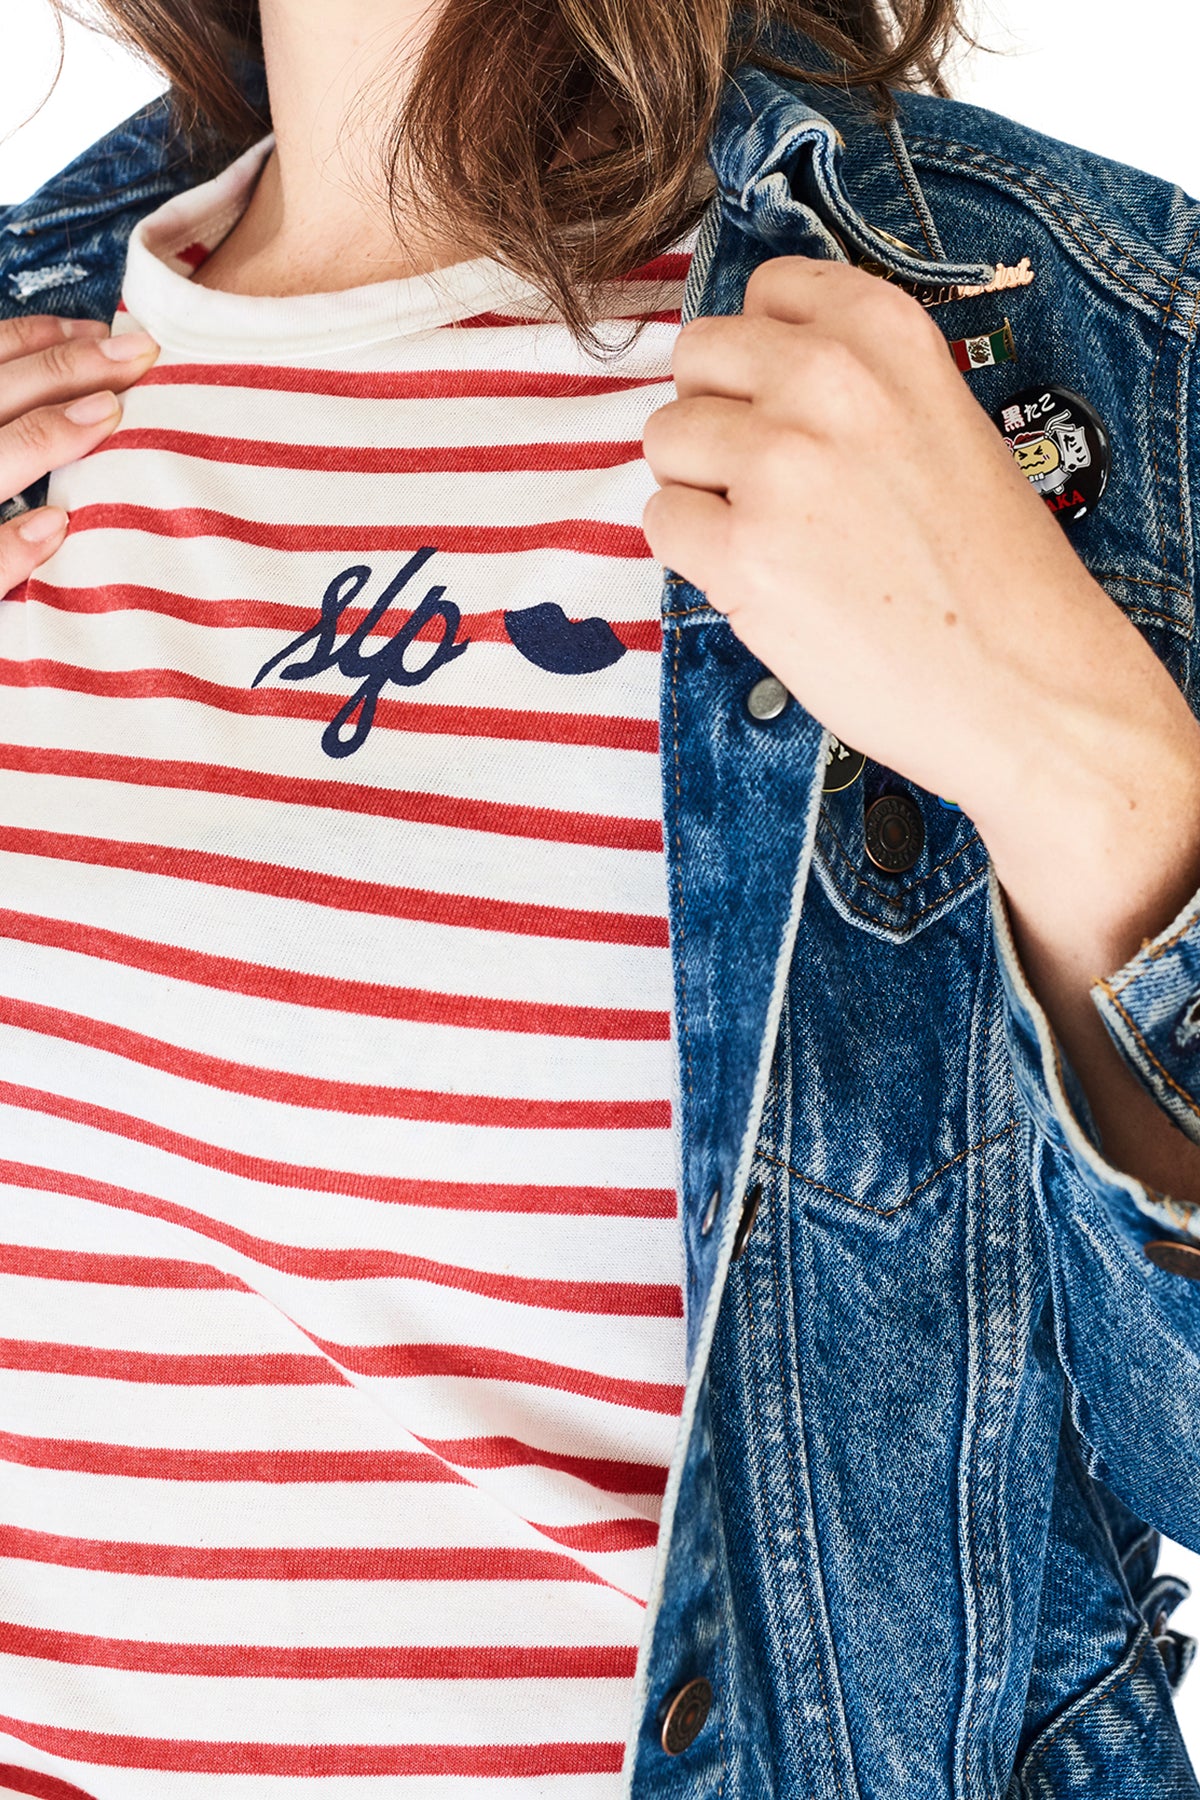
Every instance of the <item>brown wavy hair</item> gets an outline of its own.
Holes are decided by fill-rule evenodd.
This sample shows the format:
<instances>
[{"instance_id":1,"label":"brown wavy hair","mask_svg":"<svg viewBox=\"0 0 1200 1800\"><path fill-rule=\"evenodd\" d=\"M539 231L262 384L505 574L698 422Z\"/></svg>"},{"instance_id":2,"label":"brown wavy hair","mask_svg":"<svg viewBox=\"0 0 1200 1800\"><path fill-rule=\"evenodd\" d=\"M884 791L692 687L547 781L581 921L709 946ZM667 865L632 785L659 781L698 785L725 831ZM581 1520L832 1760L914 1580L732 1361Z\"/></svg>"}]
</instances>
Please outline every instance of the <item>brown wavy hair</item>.
<instances>
[{"instance_id":1,"label":"brown wavy hair","mask_svg":"<svg viewBox=\"0 0 1200 1800\"><path fill-rule=\"evenodd\" d=\"M425 220L469 256L493 256L538 287L581 341L597 347L589 326L599 285L641 265L693 227L713 186L703 153L725 78L746 60L777 73L871 90L877 111L889 112L888 88L922 88L945 93L941 68L955 38L966 38L959 0L445 0L396 116L387 116L381 132L381 184L399 224L401 195L420 187ZM239 70L262 60L257 0L101 0L111 29L167 75L177 116L199 167L212 172L262 135L270 123L248 98ZM812 69L780 62L765 42L778 27L802 34L815 51ZM603 121L601 137L590 136L585 121ZM72 0L53 0L67 14Z\"/></svg>"}]
</instances>

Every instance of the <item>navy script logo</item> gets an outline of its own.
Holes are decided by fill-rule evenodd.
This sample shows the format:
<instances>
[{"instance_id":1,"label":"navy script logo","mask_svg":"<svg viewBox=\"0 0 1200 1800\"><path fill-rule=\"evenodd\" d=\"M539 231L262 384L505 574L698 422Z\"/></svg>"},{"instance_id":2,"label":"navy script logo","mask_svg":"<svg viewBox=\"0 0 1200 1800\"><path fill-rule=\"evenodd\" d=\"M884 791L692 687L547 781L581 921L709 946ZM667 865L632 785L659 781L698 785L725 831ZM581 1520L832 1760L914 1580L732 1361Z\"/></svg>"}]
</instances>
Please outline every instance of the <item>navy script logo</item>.
<instances>
[{"instance_id":1,"label":"navy script logo","mask_svg":"<svg viewBox=\"0 0 1200 1800\"><path fill-rule=\"evenodd\" d=\"M372 730L380 694L387 681L403 687L421 684L468 649L472 640L457 638L462 612L445 594L445 585L434 585L398 631L378 649L365 655L362 648L404 589L437 550L426 545L409 558L356 627L340 644L337 640L342 616L373 578L372 567L358 564L337 575L327 586L317 621L268 660L253 679L252 689L278 668L280 680L300 681L336 668L347 679L361 683L322 732L321 747L332 758L346 757L361 747ZM504 623L510 642L527 661L550 674L590 674L609 667L626 654L626 647L608 623L596 616L572 622L557 603L542 602L529 608L505 611ZM434 619L442 621L441 637L423 642L424 658L410 667L407 653ZM309 656L299 656L311 644Z\"/></svg>"},{"instance_id":2,"label":"navy script logo","mask_svg":"<svg viewBox=\"0 0 1200 1800\"><path fill-rule=\"evenodd\" d=\"M403 589L436 551L436 547L422 547L406 562L356 628L339 646L336 641L341 616L371 580L374 571L367 565L355 565L334 578L325 590L319 620L264 664L250 686L257 687L270 672L312 643L311 656L280 668L280 680L306 680L335 667L345 678L362 682L325 728L320 744L327 755L336 759L350 755L365 742L373 725L379 694L389 680L399 686L412 686L428 680L437 670L466 652L470 640L456 641L461 614L456 604L444 598L444 585L433 585L402 628L376 651L363 656L362 647ZM407 667L405 657L413 643L434 618L443 620L443 633L430 654L415 667Z\"/></svg>"}]
</instances>

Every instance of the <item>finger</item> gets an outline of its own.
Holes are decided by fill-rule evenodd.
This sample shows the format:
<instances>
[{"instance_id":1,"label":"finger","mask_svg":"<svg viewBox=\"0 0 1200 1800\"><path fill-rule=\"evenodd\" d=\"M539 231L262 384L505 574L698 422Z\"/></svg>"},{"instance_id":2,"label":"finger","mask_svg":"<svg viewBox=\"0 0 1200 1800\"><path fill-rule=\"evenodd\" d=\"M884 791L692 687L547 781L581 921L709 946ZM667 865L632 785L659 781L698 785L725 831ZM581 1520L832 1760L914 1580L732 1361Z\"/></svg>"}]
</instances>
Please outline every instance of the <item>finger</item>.
<instances>
[{"instance_id":1,"label":"finger","mask_svg":"<svg viewBox=\"0 0 1200 1800\"><path fill-rule=\"evenodd\" d=\"M71 339L83 339L96 341L109 335L107 327L97 320L72 320L50 315L30 315L0 321L0 363L56 347Z\"/></svg>"},{"instance_id":2,"label":"finger","mask_svg":"<svg viewBox=\"0 0 1200 1800\"><path fill-rule=\"evenodd\" d=\"M704 394L744 400L757 398L772 386L782 365L792 356L798 336L792 324L761 313L754 317L713 315L692 321L676 335L670 365L680 400Z\"/></svg>"},{"instance_id":3,"label":"finger","mask_svg":"<svg viewBox=\"0 0 1200 1800\"><path fill-rule=\"evenodd\" d=\"M946 351L946 340L924 306L900 287L851 265L800 257L778 257L756 267L748 281L744 298L744 316L755 319L771 318L812 329L842 342L856 352L865 366L905 387L925 387L931 364L947 383L955 368Z\"/></svg>"},{"instance_id":4,"label":"finger","mask_svg":"<svg viewBox=\"0 0 1200 1800\"><path fill-rule=\"evenodd\" d=\"M724 567L732 509L725 499L697 488L674 484L657 490L647 501L643 515L643 530L654 558L700 588L714 579L713 571L719 572L714 584L720 589L719 573ZM708 596L714 606L727 610L709 589Z\"/></svg>"},{"instance_id":5,"label":"finger","mask_svg":"<svg viewBox=\"0 0 1200 1800\"><path fill-rule=\"evenodd\" d=\"M113 431L121 416L120 403L114 393L87 395L65 407L37 408L0 429L0 495L15 496L53 470L77 460L95 448Z\"/></svg>"},{"instance_id":6,"label":"finger","mask_svg":"<svg viewBox=\"0 0 1200 1800\"><path fill-rule=\"evenodd\" d=\"M68 515L59 508L42 508L24 515L0 527L0 595L8 595L31 575L62 543L68 527Z\"/></svg>"},{"instance_id":7,"label":"finger","mask_svg":"<svg viewBox=\"0 0 1200 1800\"><path fill-rule=\"evenodd\" d=\"M752 443L756 428L752 405L744 400L701 395L667 404L647 418L643 440L644 455L659 484L678 483L726 495Z\"/></svg>"},{"instance_id":8,"label":"finger","mask_svg":"<svg viewBox=\"0 0 1200 1800\"><path fill-rule=\"evenodd\" d=\"M35 408L65 402L81 395L127 387L146 373L158 354L158 347L148 335L137 331L95 341L85 339L64 340L36 354L8 363L0 380L0 424L10 422Z\"/></svg>"}]
</instances>

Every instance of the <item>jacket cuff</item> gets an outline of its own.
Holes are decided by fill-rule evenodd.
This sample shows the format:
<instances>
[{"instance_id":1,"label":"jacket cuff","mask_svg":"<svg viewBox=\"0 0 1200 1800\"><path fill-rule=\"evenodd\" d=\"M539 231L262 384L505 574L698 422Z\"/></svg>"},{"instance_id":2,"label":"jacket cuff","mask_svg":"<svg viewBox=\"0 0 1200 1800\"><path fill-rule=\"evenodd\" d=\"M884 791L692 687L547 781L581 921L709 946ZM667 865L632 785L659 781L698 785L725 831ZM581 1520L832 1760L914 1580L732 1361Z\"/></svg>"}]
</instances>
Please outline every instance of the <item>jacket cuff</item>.
<instances>
[{"instance_id":1,"label":"jacket cuff","mask_svg":"<svg viewBox=\"0 0 1200 1800\"><path fill-rule=\"evenodd\" d=\"M1148 1091L1190 1139L1200 1144L1200 897L1198 893L1159 936L1146 942L1115 976L1094 982L1091 995L1117 1048Z\"/></svg>"},{"instance_id":2,"label":"jacket cuff","mask_svg":"<svg viewBox=\"0 0 1200 1800\"><path fill-rule=\"evenodd\" d=\"M1109 1218L1126 1241L1142 1247L1166 1225L1175 1232L1188 1229L1177 1205L1110 1163L1102 1152L1100 1135L1080 1081L1053 1032L1046 1013L1033 992L1018 955L1004 899L995 871L989 870L990 909L1003 989L1007 1041L1017 1089L1042 1138L1065 1157L1087 1189L1101 1199ZM1195 989L1200 992L1200 896L1188 916L1196 923L1192 950L1196 971ZM1124 1041L1116 1040L1125 1059L1142 1075L1142 1068L1129 1055ZM1190 1106L1186 1109L1194 1132L1200 1124L1200 1115Z\"/></svg>"}]
</instances>

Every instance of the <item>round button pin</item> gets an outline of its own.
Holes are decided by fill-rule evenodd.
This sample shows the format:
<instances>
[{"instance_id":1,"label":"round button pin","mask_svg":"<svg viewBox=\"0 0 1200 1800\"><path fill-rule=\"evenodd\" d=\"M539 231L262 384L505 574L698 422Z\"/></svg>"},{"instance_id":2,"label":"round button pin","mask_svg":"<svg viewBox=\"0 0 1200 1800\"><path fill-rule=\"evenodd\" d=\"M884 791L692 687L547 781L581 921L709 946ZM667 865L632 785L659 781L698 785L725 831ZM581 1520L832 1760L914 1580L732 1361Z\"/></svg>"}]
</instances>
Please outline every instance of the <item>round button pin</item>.
<instances>
[{"instance_id":1,"label":"round button pin","mask_svg":"<svg viewBox=\"0 0 1200 1800\"><path fill-rule=\"evenodd\" d=\"M866 760L865 755L853 749L831 735L827 752L826 768L823 783L823 792L828 793L840 792L851 786L862 773Z\"/></svg>"},{"instance_id":2,"label":"round button pin","mask_svg":"<svg viewBox=\"0 0 1200 1800\"><path fill-rule=\"evenodd\" d=\"M924 845L925 835L923 819L918 805L906 795L887 794L876 799L867 810L865 821L865 844L867 855L876 867L888 873L904 873L916 864Z\"/></svg>"},{"instance_id":3,"label":"round button pin","mask_svg":"<svg viewBox=\"0 0 1200 1800\"><path fill-rule=\"evenodd\" d=\"M1077 521L1092 511L1106 490L1111 464L1111 447L1108 432L1098 413L1084 397L1059 385L1023 389L1009 398L993 415L1018 466L1048 506L1063 523Z\"/></svg>"}]
</instances>

